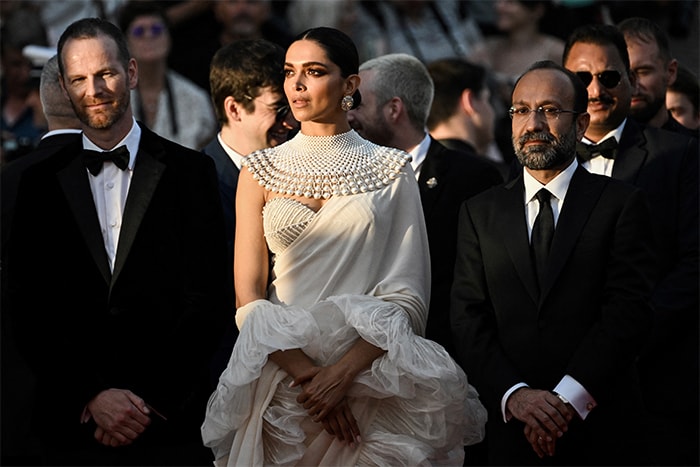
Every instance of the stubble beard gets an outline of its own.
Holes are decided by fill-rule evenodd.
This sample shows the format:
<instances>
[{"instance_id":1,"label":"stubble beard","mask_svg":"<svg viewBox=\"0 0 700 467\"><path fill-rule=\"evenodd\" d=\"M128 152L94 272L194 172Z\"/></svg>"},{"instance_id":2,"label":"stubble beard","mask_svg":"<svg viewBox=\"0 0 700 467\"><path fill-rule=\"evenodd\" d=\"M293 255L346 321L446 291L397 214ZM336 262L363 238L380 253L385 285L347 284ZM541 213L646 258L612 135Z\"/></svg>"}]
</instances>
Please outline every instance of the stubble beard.
<instances>
[{"instance_id":1,"label":"stubble beard","mask_svg":"<svg viewBox=\"0 0 700 467\"><path fill-rule=\"evenodd\" d=\"M106 110L98 113L91 113L86 111L84 107L77 105L71 100L71 104L75 113L81 122L90 128L99 130L111 128L126 112L129 105L130 94L128 92L113 100L112 106Z\"/></svg>"}]
</instances>

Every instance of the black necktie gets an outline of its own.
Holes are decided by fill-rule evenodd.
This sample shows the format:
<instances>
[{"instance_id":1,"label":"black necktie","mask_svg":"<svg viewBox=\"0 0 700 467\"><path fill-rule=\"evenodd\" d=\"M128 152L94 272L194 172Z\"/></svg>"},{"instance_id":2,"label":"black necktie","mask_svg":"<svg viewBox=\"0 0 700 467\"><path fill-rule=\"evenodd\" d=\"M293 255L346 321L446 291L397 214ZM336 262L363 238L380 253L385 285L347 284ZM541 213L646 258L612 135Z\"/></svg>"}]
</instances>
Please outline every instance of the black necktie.
<instances>
[{"instance_id":1,"label":"black necktie","mask_svg":"<svg viewBox=\"0 0 700 467\"><path fill-rule=\"evenodd\" d=\"M538 191L536 195L539 205L539 211L534 223L531 238L531 244L533 252L536 270L540 287L542 284L550 246L554 233L554 218L550 202L551 194L547 189L543 188Z\"/></svg>"},{"instance_id":2,"label":"black necktie","mask_svg":"<svg viewBox=\"0 0 700 467\"><path fill-rule=\"evenodd\" d=\"M101 151L83 150L83 162L92 175L97 176L102 169L104 161L112 161L120 170L125 170L128 166L130 158L128 148L123 145L111 151L99 152Z\"/></svg>"},{"instance_id":3,"label":"black necktie","mask_svg":"<svg viewBox=\"0 0 700 467\"><path fill-rule=\"evenodd\" d=\"M588 144L581 142L577 142L577 153L581 162L585 162L597 156L601 156L610 159L615 159L617 151L618 144L614 137L610 137L599 144Z\"/></svg>"}]
</instances>

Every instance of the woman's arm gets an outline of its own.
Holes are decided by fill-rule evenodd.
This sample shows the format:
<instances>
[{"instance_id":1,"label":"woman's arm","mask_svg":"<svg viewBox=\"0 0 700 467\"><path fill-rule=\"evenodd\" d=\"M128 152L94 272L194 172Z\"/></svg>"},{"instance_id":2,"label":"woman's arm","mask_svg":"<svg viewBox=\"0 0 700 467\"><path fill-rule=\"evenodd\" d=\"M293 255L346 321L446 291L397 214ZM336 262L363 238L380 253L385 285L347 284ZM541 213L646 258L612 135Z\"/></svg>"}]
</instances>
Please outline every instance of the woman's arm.
<instances>
[{"instance_id":1,"label":"woman's arm","mask_svg":"<svg viewBox=\"0 0 700 467\"><path fill-rule=\"evenodd\" d=\"M262 212L265 201L265 190L257 182L245 167L240 172L236 196L236 227L234 249L234 277L236 296L236 308L240 307L258 299L267 299L268 261L268 250L264 236Z\"/></svg>"}]
</instances>

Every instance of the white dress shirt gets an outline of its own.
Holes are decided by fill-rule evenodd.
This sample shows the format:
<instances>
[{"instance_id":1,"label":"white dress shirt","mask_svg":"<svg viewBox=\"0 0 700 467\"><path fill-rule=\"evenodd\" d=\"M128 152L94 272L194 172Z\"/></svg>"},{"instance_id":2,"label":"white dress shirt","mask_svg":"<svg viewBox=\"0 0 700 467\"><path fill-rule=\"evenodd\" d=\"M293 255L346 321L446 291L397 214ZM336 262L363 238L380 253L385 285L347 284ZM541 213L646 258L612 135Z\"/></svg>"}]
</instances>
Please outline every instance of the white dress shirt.
<instances>
[{"instance_id":1,"label":"white dress shirt","mask_svg":"<svg viewBox=\"0 0 700 467\"><path fill-rule=\"evenodd\" d=\"M430 134L426 131L424 139L415 147L408 152L412 157L411 165L413 169L415 174L416 180L418 180L422 166L427 154L431 141Z\"/></svg>"},{"instance_id":2,"label":"white dress shirt","mask_svg":"<svg viewBox=\"0 0 700 467\"><path fill-rule=\"evenodd\" d=\"M112 148L106 150L99 147L91 141L83 133L83 148L100 152L112 150L120 146L126 145L130 155L130 160L127 170L122 171L113 162L105 162L101 171L95 177L85 168L89 182L99 221L106 251L109 259L110 268L113 272L119 237L122 225L122 218L141 136L141 130L137 123L133 120L132 128L125 138L118 143Z\"/></svg>"}]
</instances>

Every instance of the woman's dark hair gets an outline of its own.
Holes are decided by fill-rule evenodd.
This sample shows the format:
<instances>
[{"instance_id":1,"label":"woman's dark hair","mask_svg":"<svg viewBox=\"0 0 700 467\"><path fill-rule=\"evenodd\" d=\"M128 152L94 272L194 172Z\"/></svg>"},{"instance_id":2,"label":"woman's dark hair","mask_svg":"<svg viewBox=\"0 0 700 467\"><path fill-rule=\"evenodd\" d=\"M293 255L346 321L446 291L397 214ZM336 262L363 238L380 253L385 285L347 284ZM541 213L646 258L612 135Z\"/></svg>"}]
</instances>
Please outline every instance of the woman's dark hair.
<instances>
[{"instance_id":1,"label":"woman's dark hair","mask_svg":"<svg viewBox=\"0 0 700 467\"><path fill-rule=\"evenodd\" d=\"M328 27L319 27L306 30L295 37L293 41L308 40L316 42L325 52L330 61L337 65L340 69L342 77L347 77L353 74L359 74L359 57L357 49L351 38L340 30ZM357 107L362 100L358 89L352 96L354 101L353 109Z\"/></svg>"}]
</instances>

